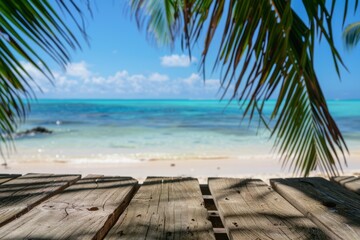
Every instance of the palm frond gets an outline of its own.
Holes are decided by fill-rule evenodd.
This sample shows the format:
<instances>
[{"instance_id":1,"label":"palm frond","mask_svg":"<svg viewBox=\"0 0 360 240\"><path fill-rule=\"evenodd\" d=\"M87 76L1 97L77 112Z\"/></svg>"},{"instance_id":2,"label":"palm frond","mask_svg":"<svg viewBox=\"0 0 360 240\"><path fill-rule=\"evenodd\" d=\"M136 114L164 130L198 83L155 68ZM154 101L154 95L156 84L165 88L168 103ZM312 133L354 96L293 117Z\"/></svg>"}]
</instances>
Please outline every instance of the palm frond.
<instances>
[{"instance_id":1,"label":"palm frond","mask_svg":"<svg viewBox=\"0 0 360 240\"><path fill-rule=\"evenodd\" d=\"M356 22L347 26L344 31L343 36L345 43L348 48L352 48L357 45L360 39L360 22Z\"/></svg>"},{"instance_id":2,"label":"palm frond","mask_svg":"<svg viewBox=\"0 0 360 240\"><path fill-rule=\"evenodd\" d=\"M302 0L302 6L306 11L306 18L301 18L288 0L273 0L269 1L257 0L230 1L214 0L180 0L166 1L172 9L160 11L160 5L151 5L152 0L132 0L132 7L139 21L147 24L147 28L155 36L161 36L171 34L171 39L179 35L184 47L190 50L194 44L201 40L204 34L204 43L201 62L201 67L205 73L206 62L209 51L218 51L217 57L214 62L214 69L218 66L222 67L221 83L225 90L223 94L231 92L231 99L241 102L244 108L244 116L249 115L251 120L257 112L264 123L271 126L270 121L274 121L271 135L275 140L275 147L280 153L284 166L288 166L297 173L307 176L312 170L320 169L330 175L338 174L338 167L341 167L342 159L346 162L345 155L347 148L341 133L330 113L318 81L314 66L315 41L326 41L330 49L336 71L340 76L340 66L345 66L334 44L332 29L332 18L335 6L335 0L328 7L323 0ZM269 121L262 115L266 101L271 97L277 97L276 103ZM216 46L213 40L216 33L221 36L220 44ZM348 1L344 1L344 20L349 7ZM158 24L158 19L166 19L164 15L172 17L165 23ZM276 88L280 94L274 96ZM354 2L356 9L358 1ZM178 31L168 31L174 29Z\"/></svg>"},{"instance_id":3,"label":"palm frond","mask_svg":"<svg viewBox=\"0 0 360 240\"><path fill-rule=\"evenodd\" d=\"M156 43L165 45L173 43L176 34L179 30L179 26L175 20L175 17L177 13L178 8L179 7L175 5L178 4L178 1L165 1L151 0L147 0L145 6L143 0L134 0L131 5L132 11L136 12L136 17L139 28L143 27L144 21L146 17L150 17L152 24L147 24L147 29L148 37L150 37L150 40L154 39ZM150 16L147 14L151 14Z\"/></svg>"},{"instance_id":4,"label":"palm frond","mask_svg":"<svg viewBox=\"0 0 360 240\"><path fill-rule=\"evenodd\" d=\"M70 57L70 51L81 47L73 30L63 20L64 16L60 16L57 12L55 6L50 5L48 1L34 0L28 1L0 1L0 113L0 138L1 142L0 149L2 151L4 142L6 147L9 139L11 140L12 133L16 130L17 126L26 116L30 106L24 100L35 97L32 88L31 82L37 82L32 77L22 63L27 62L50 80L52 79L52 73L48 64L51 59L64 68ZM86 38L83 22L83 14L75 1L63 1L57 0L58 8L62 9L65 15L71 18L79 31Z\"/></svg>"}]
</instances>

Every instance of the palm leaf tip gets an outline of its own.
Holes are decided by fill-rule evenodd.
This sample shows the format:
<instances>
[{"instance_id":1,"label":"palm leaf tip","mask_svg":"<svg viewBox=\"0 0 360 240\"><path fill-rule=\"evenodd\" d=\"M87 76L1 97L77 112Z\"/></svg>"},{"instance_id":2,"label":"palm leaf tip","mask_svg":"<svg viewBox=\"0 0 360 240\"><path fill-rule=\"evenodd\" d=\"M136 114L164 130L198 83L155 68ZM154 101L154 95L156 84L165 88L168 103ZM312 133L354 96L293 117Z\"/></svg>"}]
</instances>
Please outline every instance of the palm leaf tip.
<instances>
[{"instance_id":1,"label":"palm leaf tip","mask_svg":"<svg viewBox=\"0 0 360 240\"><path fill-rule=\"evenodd\" d=\"M356 46L358 43L360 39L360 22L356 22L347 26L344 31L343 36L345 43L348 48L352 48Z\"/></svg>"}]
</instances>

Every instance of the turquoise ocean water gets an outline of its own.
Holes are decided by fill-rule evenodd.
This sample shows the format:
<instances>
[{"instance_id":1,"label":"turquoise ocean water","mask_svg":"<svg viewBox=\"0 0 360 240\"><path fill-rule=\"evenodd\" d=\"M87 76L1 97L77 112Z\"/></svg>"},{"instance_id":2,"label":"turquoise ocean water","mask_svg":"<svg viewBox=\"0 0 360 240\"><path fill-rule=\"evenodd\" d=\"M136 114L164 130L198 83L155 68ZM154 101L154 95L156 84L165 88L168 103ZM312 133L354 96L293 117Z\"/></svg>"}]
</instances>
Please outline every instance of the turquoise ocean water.
<instances>
[{"instance_id":1,"label":"turquoise ocean water","mask_svg":"<svg viewBox=\"0 0 360 240\"><path fill-rule=\"evenodd\" d=\"M19 132L39 126L52 130L54 134L40 134L17 137L15 141L17 152L11 155L12 161L26 162L30 161L69 162L77 163L92 162L133 162L159 160L223 159L234 158L238 159L261 158L269 158L275 154L271 152L272 142L268 137L270 132L262 128L259 129L256 123L249 125L247 118L241 122L242 112L237 103L230 104L226 101L221 102L214 100L39 100L31 104L31 112L26 122L20 127ZM345 137L350 148L350 153L359 154L360 138L360 101L328 101L330 109ZM269 101L265 112L269 114L274 102Z\"/></svg>"}]
</instances>

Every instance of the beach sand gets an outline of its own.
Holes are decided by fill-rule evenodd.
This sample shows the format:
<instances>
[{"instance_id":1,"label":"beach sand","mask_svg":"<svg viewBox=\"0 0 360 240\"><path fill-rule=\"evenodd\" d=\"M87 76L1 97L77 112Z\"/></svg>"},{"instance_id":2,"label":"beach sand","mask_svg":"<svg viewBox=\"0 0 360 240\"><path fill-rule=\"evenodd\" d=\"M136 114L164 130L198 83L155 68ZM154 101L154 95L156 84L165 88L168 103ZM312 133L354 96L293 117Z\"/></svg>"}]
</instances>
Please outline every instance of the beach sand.
<instances>
[{"instance_id":1,"label":"beach sand","mask_svg":"<svg viewBox=\"0 0 360 240\"><path fill-rule=\"evenodd\" d=\"M200 183L206 183L208 177L227 177L250 178L258 178L267 182L269 178L290 177L296 177L293 173L285 169L281 169L281 163L275 160L271 160L263 161L259 159L238 160L238 159L225 159L220 160L192 160L176 161L172 160L150 161L131 163L83 163L79 164L61 163L56 162L52 163L43 163L39 162L31 163L15 163L9 162L7 167L1 165L0 173L9 174L44 173L67 174L80 174L85 177L88 174L100 174L110 176L130 176L142 182L148 176L187 176L198 178ZM360 175L360 159L349 158L348 163L348 167L344 169L341 175ZM319 172L313 172L310 176L322 176L327 177Z\"/></svg>"},{"instance_id":2,"label":"beach sand","mask_svg":"<svg viewBox=\"0 0 360 240\"><path fill-rule=\"evenodd\" d=\"M237 103L219 102L215 100L64 100L41 100L33 104L31 114L21 130L28 130L39 126L51 130L53 134L29 134L15 138L16 152L9 154L6 168L0 166L0 173L72 173L85 175L90 174L102 174L110 176L131 176L141 181L148 176L189 176L199 178L200 182L205 182L207 177L242 177L266 179L276 177L288 177L295 176L287 168L282 169L277 152L273 148L273 139L269 139L269 132L263 128L256 125L247 125L247 119L240 123L242 114ZM360 128L358 123L360 118L360 101L330 101L329 106L343 132L349 148L348 167L344 166L344 175L360 172ZM275 102L268 101L264 111L270 114ZM321 174L315 171L312 176Z\"/></svg>"}]
</instances>

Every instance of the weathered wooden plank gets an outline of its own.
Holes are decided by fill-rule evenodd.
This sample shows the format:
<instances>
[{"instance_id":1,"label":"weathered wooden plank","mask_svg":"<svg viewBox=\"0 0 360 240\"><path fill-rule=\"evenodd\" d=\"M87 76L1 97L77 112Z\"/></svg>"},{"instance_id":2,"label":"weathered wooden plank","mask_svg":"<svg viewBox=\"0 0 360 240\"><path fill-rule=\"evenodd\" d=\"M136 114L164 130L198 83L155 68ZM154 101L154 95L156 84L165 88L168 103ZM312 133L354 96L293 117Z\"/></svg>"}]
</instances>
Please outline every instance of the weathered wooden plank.
<instances>
[{"instance_id":1,"label":"weathered wooden plank","mask_svg":"<svg viewBox=\"0 0 360 240\"><path fill-rule=\"evenodd\" d=\"M136 187L137 181L128 177L105 177L93 175L80 180L75 184L66 189L62 192L44 202L33 209L28 213L20 218L13 221L0 229L0 239L98 239L102 239L124 210L131 198L132 194Z\"/></svg>"},{"instance_id":2,"label":"weathered wooden plank","mask_svg":"<svg viewBox=\"0 0 360 240\"><path fill-rule=\"evenodd\" d=\"M134 197L131 201L128 207L108 234L106 239L179 239L215 239L211 224L209 220L207 211L204 207L204 203L201 194L199 185L197 180L192 178L165 178L159 177L157 178L147 178Z\"/></svg>"},{"instance_id":3,"label":"weathered wooden plank","mask_svg":"<svg viewBox=\"0 0 360 240\"><path fill-rule=\"evenodd\" d=\"M19 174L0 174L0 184L2 184L13 179L18 177L22 175Z\"/></svg>"},{"instance_id":4,"label":"weathered wooden plank","mask_svg":"<svg viewBox=\"0 0 360 240\"><path fill-rule=\"evenodd\" d=\"M25 213L41 202L62 190L80 178L80 175L65 175L43 174L27 174L4 183L0 185L0 226L2 226L14 219Z\"/></svg>"},{"instance_id":5,"label":"weathered wooden plank","mask_svg":"<svg viewBox=\"0 0 360 240\"><path fill-rule=\"evenodd\" d=\"M305 215L309 218L332 239L360 239L360 196L334 183L321 178L314 178L270 179L273 188Z\"/></svg>"},{"instance_id":6,"label":"weathered wooden plank","mask_svg":"<svg viewBox=\"0 0 360 240\"><path fill-rule=\"evenodd\" d=\"M333 177L331 180L338 183L339 184L350 190L355 192L359 194L360 194L360 178L352 176L339 176L337 177Z\"/></svg>"},{"instance_id":7,"label":"weathered wooden plank","mask_svg":"<svg viewBox=\"0 0 360 240\"><path fill-rule=\"evenodd\" d=\"M323 232L317 228L314 224L277 193L269 186L261 180L257 179L216 178L209 178L208 184L223 223L230 239L323 239L327 238Z\"/></svg>"}]
</instances>

